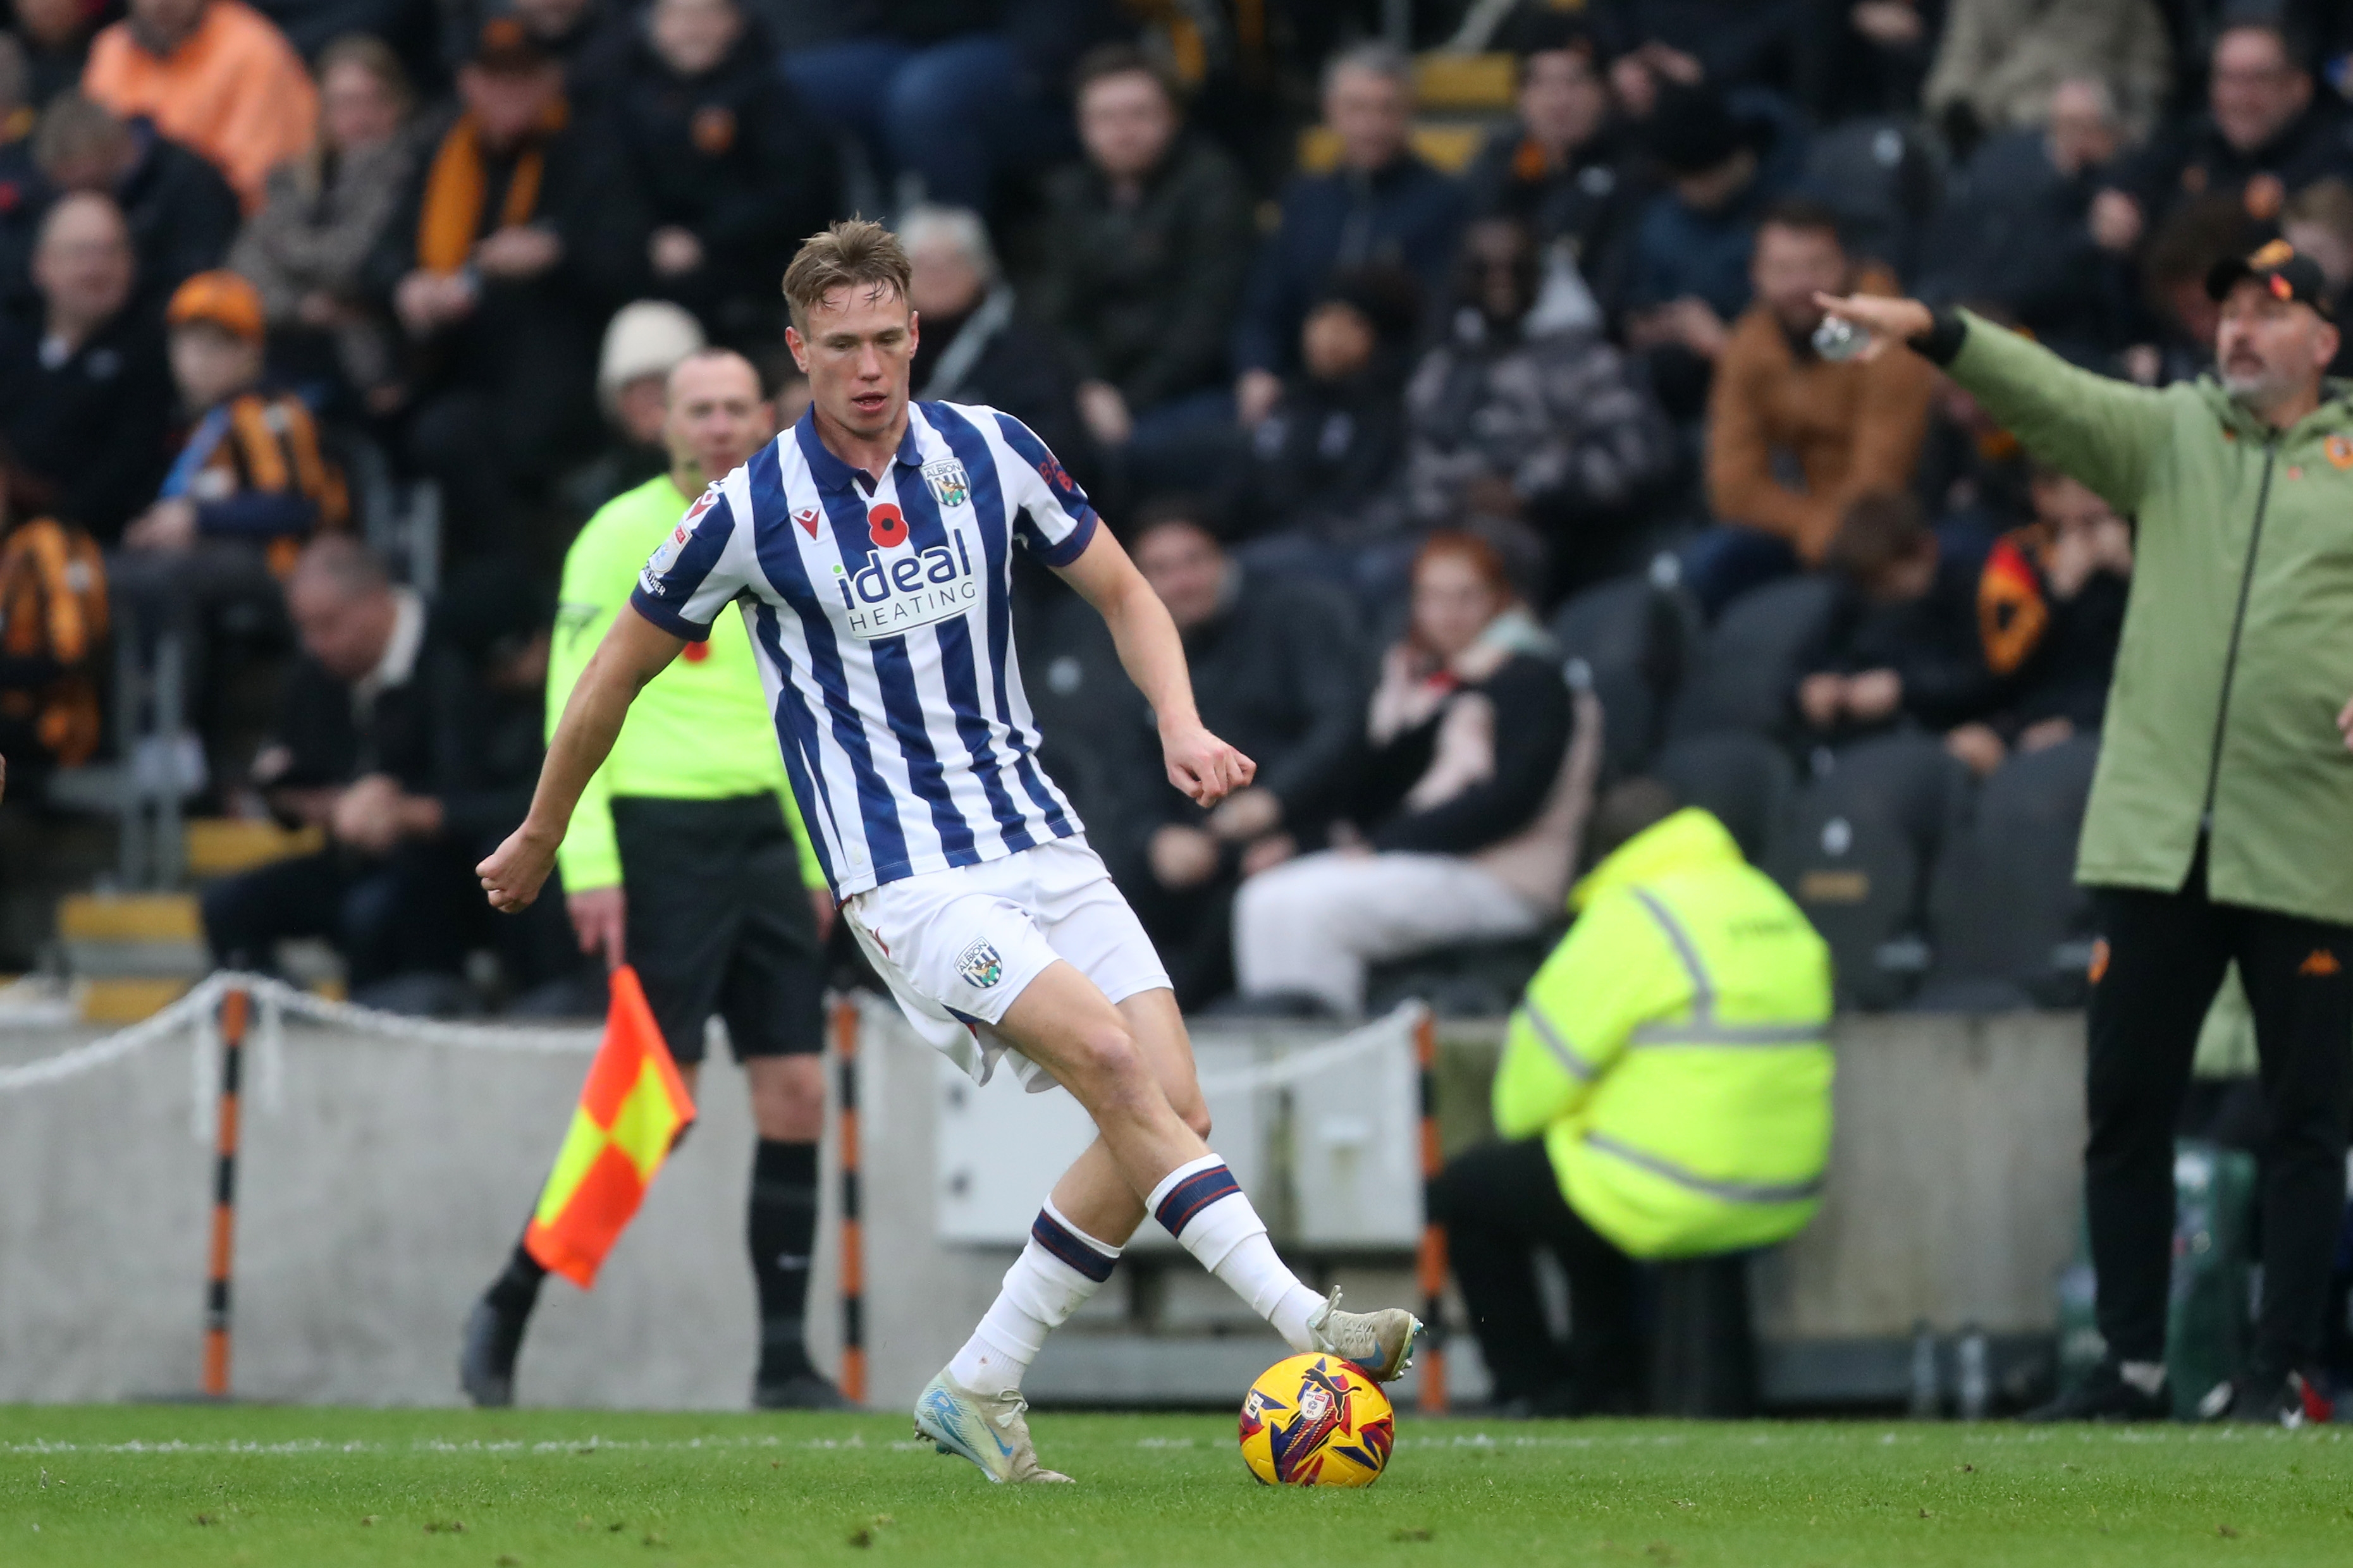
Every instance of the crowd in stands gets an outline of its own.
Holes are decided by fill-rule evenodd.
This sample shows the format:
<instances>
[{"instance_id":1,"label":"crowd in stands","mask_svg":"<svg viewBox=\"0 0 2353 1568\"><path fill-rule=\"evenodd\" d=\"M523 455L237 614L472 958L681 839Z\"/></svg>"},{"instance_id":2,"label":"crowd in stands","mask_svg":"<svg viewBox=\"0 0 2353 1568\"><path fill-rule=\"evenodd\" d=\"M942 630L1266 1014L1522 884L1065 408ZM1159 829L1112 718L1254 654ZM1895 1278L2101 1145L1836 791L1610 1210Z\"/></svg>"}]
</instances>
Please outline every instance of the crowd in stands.
<instances>
[{"instance_id":1,"label":"crowd in stands","mask_svg":"<svg viewBox=\"0 0 2353 1568\"><path fill-rule=\"evenodd\" d=\"M1472 126L1440 117L1379 4L1174 5L1092 0L12 0L0 62L0 529L55 519L102 552L118 646L180 649L202 809L319 825L338 849L225 903L217 951L260 963L290 907L330 904L354 982L460 969L478 932L451 878L520 806L535 759L529 697L565 547L601 503L662 469L662 377L706 342L743 349L797 417L778 279L798 238L854 210L889 217L913 257L917 396L995 405L1029 423L1093 495L1184 630L1208 721L1259 760L1259 785L1205 815L1170 793L1108 648L1041 571L1022 568L1019 616L1049 760L1167 954L1184 999L1355 1012L1377 1000L1377 969L1429 950L1537 936L1559 921L1584 804L1608 776L1676 770L1795 890L1841 887L1778 840L1795 788L1873 747L1926 745L1966 781L2095 737L2133 559L2130 523L2067 476L2045 471L1920 357L1825 358L1817 293L1905 291L1969 309L2104 373L2150 384L2199 374L2211 354L2210 265L2284 235L2353 296L2353 8L2307 0L1434 0L1409 5L1413 49L1510 55L1513 97ZM19 777L96 763L167 717L89 722L101 656L63 661L16 618L0 650L0 745ZM515 991L563 978L562 942L498 935ZM1700 765L1692 747L1735 731L1774 753ZM1873 942L1924 930L1926 890ZM47 721L74 680L80 720Z\"/></svg>"}]
</instances>

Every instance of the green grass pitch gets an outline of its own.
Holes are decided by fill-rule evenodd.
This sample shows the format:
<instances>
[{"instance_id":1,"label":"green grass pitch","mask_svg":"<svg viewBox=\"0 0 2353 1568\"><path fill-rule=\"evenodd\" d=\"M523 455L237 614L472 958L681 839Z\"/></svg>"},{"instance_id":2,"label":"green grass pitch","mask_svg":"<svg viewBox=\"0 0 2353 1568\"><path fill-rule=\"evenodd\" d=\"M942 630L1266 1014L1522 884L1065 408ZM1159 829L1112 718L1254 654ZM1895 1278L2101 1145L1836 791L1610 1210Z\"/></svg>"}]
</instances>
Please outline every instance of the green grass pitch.
<instances>
[{"instance_id":1,"label":"green grass pitch","mask_svg":"<svg viewBox=\"0 0 2353 1568\"><path fill-rule=\"evenodd\" d=\"M2353 1563L2353 1448L2343 1430L2054 1429L1900 1424L1490 1423L1404 1418L1389 1473L1369 1491L1276 1491L1251 1481L1235 1451L1233 1422L1218 1416L1041 1414L1034 1423L1044 1460L1075 1474L1080 1486L994 1489L968 1466L913 1447L904 1417L117 1406L0 1409L0 1565L456 1565L955 1564L1385 1565L1588 1563L1647 1568L1883 1568L1887 1565L2332 1564Z\"/></svg>"}]
</instances>

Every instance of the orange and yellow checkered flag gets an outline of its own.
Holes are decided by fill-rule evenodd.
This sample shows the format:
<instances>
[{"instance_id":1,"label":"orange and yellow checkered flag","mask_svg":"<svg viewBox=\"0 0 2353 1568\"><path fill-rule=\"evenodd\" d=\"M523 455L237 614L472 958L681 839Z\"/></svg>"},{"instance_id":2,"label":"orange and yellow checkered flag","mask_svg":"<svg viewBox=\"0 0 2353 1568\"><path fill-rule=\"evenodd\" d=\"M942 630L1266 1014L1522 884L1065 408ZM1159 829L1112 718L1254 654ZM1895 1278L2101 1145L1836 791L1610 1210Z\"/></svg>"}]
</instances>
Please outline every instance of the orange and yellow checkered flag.
<instances>
[{"instance_id":1,"label":"orange and yellow checkered flag","mask_svg":"<svg viewBox=\"0 0 2353 1568\"><path fill-rule=\"evenodd\" d=\"M632 968L623 964L610 975L610 1004L606 1036L583 1088L579 1104L526 1231L525 1247L541 1265L589 1289L603 1261L641 1202L656 1173L696 1113Z\"/></svg>"}]
</instances>

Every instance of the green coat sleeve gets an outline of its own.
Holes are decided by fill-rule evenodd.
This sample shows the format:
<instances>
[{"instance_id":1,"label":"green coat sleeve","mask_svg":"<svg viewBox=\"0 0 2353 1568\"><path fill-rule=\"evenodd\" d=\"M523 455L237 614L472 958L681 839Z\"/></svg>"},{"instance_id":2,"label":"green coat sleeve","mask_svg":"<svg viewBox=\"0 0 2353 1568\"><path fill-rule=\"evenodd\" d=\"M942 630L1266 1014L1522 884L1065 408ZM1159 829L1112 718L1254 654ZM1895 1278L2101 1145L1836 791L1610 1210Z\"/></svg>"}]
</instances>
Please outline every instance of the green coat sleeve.
<instances>
[{"instance_id":1,"label":"green coat sleeve","mask_svg":"<svg viewBox=\"0 0 2353 1568\"><path fill-rule=\"evenodd\" d=\"M1526 1139L1578 1112L1622 1052L1634 1027L1690 1005L1689 980L1662 931L1630 892L1620 891L1596 899L1546 961L1511 1019L1502 1062L1493 1084L1492 1108L1496 1131L1506 1139Z\"/></svg>"},{"instance_id":2,"label":"green coat sleeve","mask_svg":"<svg viewBox=\"0 0 2353 1568\"><path fill-rule=\"evenodd\" d=\"M2043 346L1965 311L1968 329L1961 349L1947 369L1953 380L1969 393L2037 458L2071 474L2110 502L2121 514L2135 514L2172 425L2170 395L2076 368Z\"/></svg>"},{"instance_id":3,"label":"green coat sleeve","mask_svg":"<svg viewBox=\"0 0 2353 1568\"><path fill-rule=\"evenodd\" d=\"M567 552L559 595L557 620L550 651L546 693L545 731L552 739L569 695L628 595L634 571L615 572L600 548L599 533L591 521ZM618 886L621 873L611 809L611 789L606 768L600 767L583 792L556 857L565 889L576 892Z\"/></svg>"}]
</instances>

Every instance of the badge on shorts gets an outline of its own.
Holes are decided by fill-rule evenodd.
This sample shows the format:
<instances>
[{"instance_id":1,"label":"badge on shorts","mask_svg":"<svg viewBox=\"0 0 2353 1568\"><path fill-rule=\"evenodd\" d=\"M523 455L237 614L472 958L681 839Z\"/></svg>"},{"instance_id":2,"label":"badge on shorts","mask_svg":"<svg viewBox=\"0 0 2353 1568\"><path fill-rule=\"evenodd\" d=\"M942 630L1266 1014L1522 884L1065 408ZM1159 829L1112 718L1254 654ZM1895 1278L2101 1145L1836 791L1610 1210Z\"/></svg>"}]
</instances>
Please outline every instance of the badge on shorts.
<instances>
[{"instance_id":1,"label":"badge on shorts","mask_svg":"<svg viewBox=\"0 0 2353 1568\"><path fill-rule=\"evenodd\" d=\"M969 489L966 472L960 461L951 458L926 464L922 470L923 477L942 508L953 509L967 504Z\"/></svg>"},{"instance_id":2,"label":"badge on shorts","mask_svg":"<svg viewBox=\"0 0 2353 1568\"><path fill-rule=\"evenodd\" d=\"M992 988L1001 981L1004 972L1000 955L991 943L984 939L967 945L957 960L957 971L965 981L977 989Z\"/></svg>"}]
</instances>

